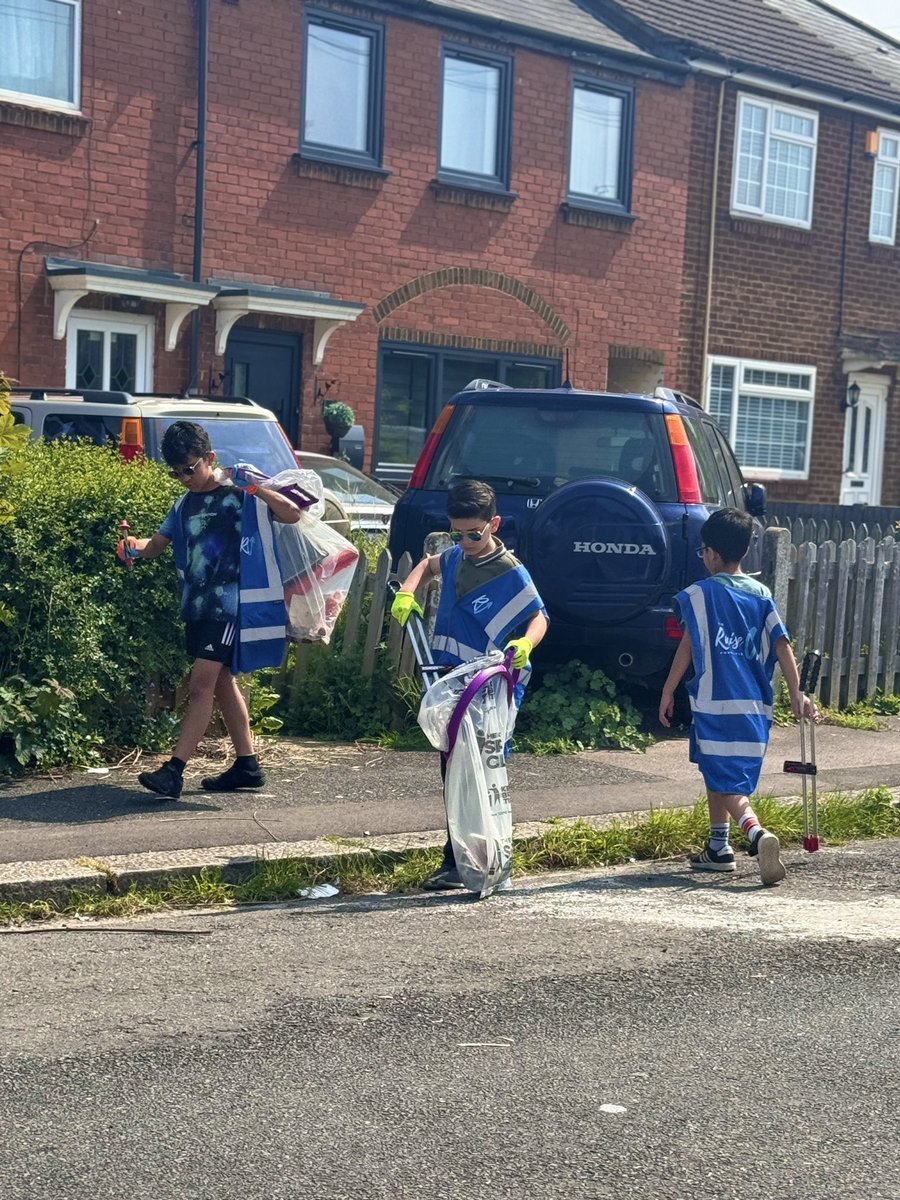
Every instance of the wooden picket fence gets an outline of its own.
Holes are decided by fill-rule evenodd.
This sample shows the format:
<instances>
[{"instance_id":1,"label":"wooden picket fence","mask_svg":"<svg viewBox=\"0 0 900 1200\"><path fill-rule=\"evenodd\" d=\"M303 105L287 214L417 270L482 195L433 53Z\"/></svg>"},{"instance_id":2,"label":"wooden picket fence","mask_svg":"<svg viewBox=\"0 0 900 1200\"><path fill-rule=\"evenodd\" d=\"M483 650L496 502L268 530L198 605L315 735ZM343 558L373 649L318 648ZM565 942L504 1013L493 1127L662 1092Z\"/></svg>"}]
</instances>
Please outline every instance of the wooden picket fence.
<instances>
[{"instance_id":1,"label":"wooden picket fence","mask_svg":"<svg viewBox=\"0 0 900 1200\"><path fill-rule=\"evenodd\" d=\"M777 596L786 597L781 606L799 661L807 650L816 649L823 655L818 694L829 704L843 706L857 699L873 696L878 688L887 694L900 693L900 538L874 537L793 541L782 567L789 578L767 579ZM342 637L325 646L299 645L291 680L281 680L292 691L301 688L311 654L353 654L361 650L361 675L371 678L380 652L398 675L414 674L414 655L403 628L388 619L389 607L388 579L405 580L414 564L406 553L393 573L388 550L383 550L372 570L361 555L348 595ZM432 631L440 589L433 583L423 596L428 632ZM446 534L432 534L426 542L426 553L438 553L450 544ZM365 597L372 597L364 619Z\"/></svg>"},{"instance_id":2,"label":"wooden picket fence","mask_svg":"<svg viewBox=\"0 0 900 1200\"><path fill-rule=\"evenodd\" d=\"M818 694L830 705L841 706L872 695L880 688L886 694L896 694L900 689L900 538L866 536L860 539L805 541L790 546L788 594L785 617L799 662L806 651L817 650L823 655Z\"/></svg>"},{"instance_id":3,"label":"wooden picket fence","mask_svg":"<svg viewBox=\"0 0 900 1200\"><path fill-rule=\"evenodd\" d=\"M807 542L822 544L829 540L838 543L848 540L859 543L871 538L879 541L887 537L900 538L900 523L887 519L883 521L864 520L856 521L842 517L823 518L791 516L767 511L765 522L767 527L787 528L791 533L792 543L797 546Z\"/></svg>"}]
</instances>

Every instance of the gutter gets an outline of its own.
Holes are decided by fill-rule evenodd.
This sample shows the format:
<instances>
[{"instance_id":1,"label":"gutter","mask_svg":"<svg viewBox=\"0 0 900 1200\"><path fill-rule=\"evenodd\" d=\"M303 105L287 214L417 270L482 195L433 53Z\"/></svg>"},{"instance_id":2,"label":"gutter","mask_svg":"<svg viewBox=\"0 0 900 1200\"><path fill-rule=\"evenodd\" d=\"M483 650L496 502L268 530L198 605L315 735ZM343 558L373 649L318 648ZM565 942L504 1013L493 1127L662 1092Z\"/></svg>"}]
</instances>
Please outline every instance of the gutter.
<instances>
[{"instance_id":1,"label":"gutter","mask_svg":"<svg viewBox=\"0 0 900 1200\"><path fill-rule=\"evenodd\" d=\"M690 67L697 72L748 86L816 104L826 105L846 111L896 123L900 120L900 102L895 106L858 101L846 96L842 97L807 85L798 79L798 83L789 83L759 71L748 70L737 66L732 67L704 58L691 58Z\"/></svg>"}]
</instances>

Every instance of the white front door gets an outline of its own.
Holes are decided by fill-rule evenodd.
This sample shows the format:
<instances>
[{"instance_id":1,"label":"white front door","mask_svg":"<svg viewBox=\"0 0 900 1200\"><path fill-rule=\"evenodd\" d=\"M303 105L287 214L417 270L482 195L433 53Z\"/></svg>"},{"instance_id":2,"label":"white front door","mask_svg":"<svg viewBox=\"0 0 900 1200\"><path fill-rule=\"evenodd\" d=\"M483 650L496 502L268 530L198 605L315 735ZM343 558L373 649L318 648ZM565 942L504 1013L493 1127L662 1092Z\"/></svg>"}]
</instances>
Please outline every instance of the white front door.
<instances>
[{"instance_id":1,"label":"white front door","mask_svg":"<svg viewBox=\"0 0 900 1200\"><path fill-rule=\"evenodd\" d=\"M841 482L840 504L880 505L883 474L888 381L880 376L860 374L848 377L848 386L854 382L859 383L860 393L858 404L846 410L843 454L844 470Z\"/></svg>"},{"instance_id":2,"label":"white front door","mask_svg":"<svg viewBox=\"0 0 900 1200\"><path fill-rule=\"evenodd\" d=\"M125 314L98 314L72 316L67 323L67 356L66 387L72 389L115 390L131 393L151 391L152 387L152 364L154 323L152 318Z\"/></svg>"}]
</instances>

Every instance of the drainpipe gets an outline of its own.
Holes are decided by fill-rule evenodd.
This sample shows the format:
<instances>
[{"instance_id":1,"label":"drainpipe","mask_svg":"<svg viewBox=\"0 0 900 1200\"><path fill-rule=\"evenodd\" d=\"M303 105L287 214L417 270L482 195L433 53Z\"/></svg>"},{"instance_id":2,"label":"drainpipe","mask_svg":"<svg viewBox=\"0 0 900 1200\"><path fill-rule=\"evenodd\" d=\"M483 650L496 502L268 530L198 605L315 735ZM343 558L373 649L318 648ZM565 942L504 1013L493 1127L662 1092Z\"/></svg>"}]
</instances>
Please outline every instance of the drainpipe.
<instances>
[{"instance_id":1,"label":"drainpipe","mask_svg":"<svg viewBox=\"0 0 900 1200\"><path fill-rule=\"evenodd\" d=\"M209 0L197 0L198 44L197 134L194 146L196 153L195 176L194 236L192 280L196 283L202 282L203 268L204 216L205 192L207 112L209 8ZM191 314L191 331L189 381L184 394L197 392L200 351L201 311L196 307Z\"/></svg>"},{"instance_id":2,"label":"drainpipe","mask_svg":"<svg viewBox=\"0 0 900 1200\"><path fill-rule=\"evenodd\" d=\"M708 403L707 386L707 363L709 350L712 307L712 296L715 250L718 184L725 87L725 79L719 83L713 160L709 218L705 308L704 313L701 368L702 372L702 383L701 396Z\"/></svg>"}]
</instances>

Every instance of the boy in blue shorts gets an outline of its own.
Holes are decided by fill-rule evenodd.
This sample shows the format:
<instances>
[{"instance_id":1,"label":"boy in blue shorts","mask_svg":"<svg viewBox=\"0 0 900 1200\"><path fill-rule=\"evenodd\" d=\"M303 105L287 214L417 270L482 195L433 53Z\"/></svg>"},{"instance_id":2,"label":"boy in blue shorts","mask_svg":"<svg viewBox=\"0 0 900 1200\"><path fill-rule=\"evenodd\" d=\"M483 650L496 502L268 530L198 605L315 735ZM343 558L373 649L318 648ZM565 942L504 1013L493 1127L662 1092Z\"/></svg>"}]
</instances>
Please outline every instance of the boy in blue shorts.
<instances>
[{"instance_id":1,"label":"boy in blue shorts","mask_svg":"<svg viewBox=\"0 0 900 1200\"><path fill-rule=\"evenodd\" d=\"M156 559L172 542L182 591L182 616L186 624L186 651L195 661L190 675L188 707L172 757L157 770L140 773L139 782L159 799L178 799L182 793L184 768L205 733L217 700L236 753L236 761L222 774L202 780L203 789L220 792L259 789L266 780L254 753L247 706L234 675L281 664L286 644L286 613L283 588L274 542L272 519L289 525L300 519L300 509L280 492L250 484L236 485L220 476L207 432L193 422L177 421L166 430L162 443L163 458L186 490L167 515L159 531L148 539L129 538L118 545L121 559Z\"/></svg>"},{"instance_id":2,"label":"boy in blue shorts","mask_svg":"<svg viewBox=\"0 0 900 1200\"><path fill-rule=\"evenodd\" d=\"M441 575L442 588L432 644L434 662L451 668L496 650L514 650L513 667L521 671L515 697L518 706L530 675L530 655L546 634L548 622L543 603L527 570L496 536L501 519L497 514L495 490L480 480L462 480L450 489L447 508L454 546L441 554L424 558L411 572L392 603L391 615L404 626L413 612L423 614L413 595L424 580ZM430 892L463 888L448 832L441 868L421 885Z\"/></svg>"},{"instance_id":3,"label":"boy in blue shorts","mask_svg":"<svg viewBox=\"0 0 900 1200\"><path fill-rule=\"evenodd\" d=\"M733 872L736 868L734 851L729 844L729 821L732 817L748 838L750 855L758 860L762 884L772 886L786 877L777 836L761 827L748 799L757 787L768 742L773 713L772 677L777 660L789 691L794 716L818 719L813 701L801 694L798 669L786 631L767 587L741 571L741 563L749 548L754 524L749 514L729 507L712 514L701 530L704 563L711 576L688 587L674 598L685 631L663 689L659 709L659 721L668 728L674 711L674 691L693 663L694 677L687 685L693 716L690 739L690 759L697 763L707 789L711 834L707 847L689 861L695 871Z\"/></svg>"}]
</instances>

